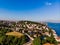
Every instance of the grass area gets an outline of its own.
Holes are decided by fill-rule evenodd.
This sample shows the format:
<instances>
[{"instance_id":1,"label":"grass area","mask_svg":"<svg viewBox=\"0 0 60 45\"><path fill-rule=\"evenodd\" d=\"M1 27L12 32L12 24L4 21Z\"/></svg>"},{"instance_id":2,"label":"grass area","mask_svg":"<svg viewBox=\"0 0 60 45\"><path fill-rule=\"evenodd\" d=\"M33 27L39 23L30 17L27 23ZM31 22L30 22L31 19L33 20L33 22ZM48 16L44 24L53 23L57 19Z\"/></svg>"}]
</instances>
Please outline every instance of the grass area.
<instances>
[{"instance_id":1,"label":"grass area","mask_svg":"<svg viewBox=\"0 0 60 45\"><path fill-rule=\"evenodd\" d=\"M53 45L55 44L45 43L47 44L42 44L45 45Z\"/></svg>"},{"instance_id":2,"label":"grass area","mask_svg":"<svg viewBox=\"0 0 60 45\"><path fill-rule=\"evenodd\" d=\"M3 36L1 36L0 39L0 44L3 39Z\"/></svg>"},{"instance_id":3,"label":"grass area","mask_svg":"<svg viewBox=\"0 0 60 45\"><path fill-rule=\"evenodd\" d=\"M14 36L19 38L23 36L23 34L19 32L9 32L5 34L8 35Z\"/></svg>"},{"instance_id":4,"label":"grass area","mask_svg":"<svg viewBox=\"0 0 60 45\"><path fill-rule=\"evenodd\" d=\"M33 44L34 45L41 45L40 42L41 42L40 37L38 37L34 39Z\"/></svg>"}]
</instances>

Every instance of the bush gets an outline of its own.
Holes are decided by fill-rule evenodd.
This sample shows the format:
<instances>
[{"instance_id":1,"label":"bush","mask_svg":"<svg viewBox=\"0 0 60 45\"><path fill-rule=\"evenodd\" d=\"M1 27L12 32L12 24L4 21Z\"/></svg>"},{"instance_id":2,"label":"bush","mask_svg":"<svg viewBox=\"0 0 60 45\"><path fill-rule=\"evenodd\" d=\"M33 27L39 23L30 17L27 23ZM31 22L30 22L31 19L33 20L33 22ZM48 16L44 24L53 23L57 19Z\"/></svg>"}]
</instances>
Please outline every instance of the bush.
<instances>
[{"instance_id":1,"label":"bush","mask_svg":"<svg viewBox=\"0 0 60 45\"><path fill-rule=\"evenodd\" d=\"M36 37L33 42L33 45L41 45L40 42L41 42L40 37Z\"/></svg>"}]
</instances>

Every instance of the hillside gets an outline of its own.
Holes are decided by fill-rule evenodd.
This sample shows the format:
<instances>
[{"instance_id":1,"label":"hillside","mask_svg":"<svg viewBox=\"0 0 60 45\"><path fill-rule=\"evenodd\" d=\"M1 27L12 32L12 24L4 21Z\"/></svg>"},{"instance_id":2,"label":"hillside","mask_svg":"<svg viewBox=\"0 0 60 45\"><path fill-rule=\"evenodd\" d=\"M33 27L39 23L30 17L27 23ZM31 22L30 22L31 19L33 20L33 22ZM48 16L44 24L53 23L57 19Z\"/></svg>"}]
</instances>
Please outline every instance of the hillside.
<instances>
[{"instance_id":1,"label":"hillside","mask_svg":"<svg viewBox=\"0 0 60 45\"><path fill-rule=\"evenodd\" d=\"M11 44L16 45L16 44L23 45L24 44L24 45L29 45L29 44L37 45L38 44L38 45L42 45L46 43L55 44L55 45L58 45L58 43L60 43L60 40L57 40L58 37L56 33L54 30L48 27L46 24L40 23L39 22L33 22L33 21L18 21L18 22L0 21L0 39L1 41L0 42L1 45L6 45L7 44L11 45ZM24 35L22 38L17 38L17 37L20 37L22 33ZM13 38L11 39L10 36L13 36ZM6 37L4 40L4 37ZM11 44L8 43L10 42ZM16 33L14 33L15 31ZM14 40L16 41L14 42ZM16 42L18 40L18 42ZM2 41L4 41L4 43ZM26 43L27 41L28 43ZM5 34L7 34L5 35ZM6 39L7 38L7 40ZM13 41L12 40L13 39ZM19 39L21 39L19 40ZM19 43L19 42L21 42ZM28 43L30 43L28 44ZM14 39L13 38L14 38ZM16 38L16 39L15 39ZM10 39L10 40L9 40ZM6 40L6 41L5 40ZM10 42L11 41L11 42Z\"/></svg>"}]
</instances>

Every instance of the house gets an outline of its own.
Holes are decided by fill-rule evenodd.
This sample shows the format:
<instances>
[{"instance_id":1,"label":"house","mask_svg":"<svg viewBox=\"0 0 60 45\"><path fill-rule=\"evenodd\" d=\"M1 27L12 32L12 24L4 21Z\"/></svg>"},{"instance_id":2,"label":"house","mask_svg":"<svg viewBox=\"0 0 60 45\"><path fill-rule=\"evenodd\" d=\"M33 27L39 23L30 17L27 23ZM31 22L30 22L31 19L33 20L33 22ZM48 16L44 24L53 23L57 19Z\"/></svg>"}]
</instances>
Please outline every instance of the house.
<instances>
[{"instance_id":1,"label":"house","mask_svg":"<svg viewBox=\"0 0 60 45\"><path fill-rule=\"evenodd\" d=\"M46 30L49 31L49 28L46 27Z\"/></svg>"},{"instance_id":2,"label":"house","mask_svg":"<svg viewBox=\"0 0 60 45\"><path fill-rule=\"evenodd\" d=\"M52 32L56 34L56 31L52 29Z\"/></svg>"},{"instance_id":3,"label":"house","mask_svg":"<svg viewBox=\"0 0 60 45\"><path fill-rule=\"evenodd\" d=\"M55 39L56 38L58 37L57 34L53 33Z\"/></svg>"},{"instance_id":4,"label":"house","mask_svg":"<svg viewBox=\"0 0 60 45\"><path fill-rule=\"evenodd\" d=\"M47 28L45 27L47 26L43 26L43 29Z\"/></svg>"},{"instance_id":5,"label":"house","mask_svg":"<svg viewBox=\"0 0 60 45\"><path fill-rule=\"evenodd\" d=\"M36 33L35 35L34 33L34 37L37 37Z\"/></svg>"},{"instance_id":6,"label":"house","mask_svg":"<svg viewBox=\"0 0 60 45\"><path fill-rule=\"evenodd\" d=\"M45 32L45 36L46 35L50 37L52 35L47 32Z\"/></svg>"},{"instance_id":7,"label":"house","mask_svg":"<svg viewBox=\"0 0 60 45\"><path fill-rule=\"evenodd\" d=\"M56 38L55 38L57 42L60 42L60 38L58 37Z\"/></svg>"}]
</instances>

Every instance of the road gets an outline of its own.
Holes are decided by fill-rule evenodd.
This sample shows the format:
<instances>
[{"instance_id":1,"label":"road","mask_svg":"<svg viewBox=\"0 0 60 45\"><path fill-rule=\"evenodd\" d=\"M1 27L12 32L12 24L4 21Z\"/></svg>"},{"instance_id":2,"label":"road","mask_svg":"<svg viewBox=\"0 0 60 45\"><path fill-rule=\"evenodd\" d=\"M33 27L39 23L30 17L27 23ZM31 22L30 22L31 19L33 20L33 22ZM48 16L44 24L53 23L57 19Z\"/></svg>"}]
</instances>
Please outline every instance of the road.
<instances>
[{"instance_id":1,"label":"road","mask_svg":"<svg viewBox=\"0 0 60 45\"><path fill-rule=\"evenodd\" d=\"M32 45L32 43L34 39L35 38L30 37L30 34L29 36L26 32L25 35L27 35L30 39L30 41L22 45Z\"/></svg>"}]
</instances>

